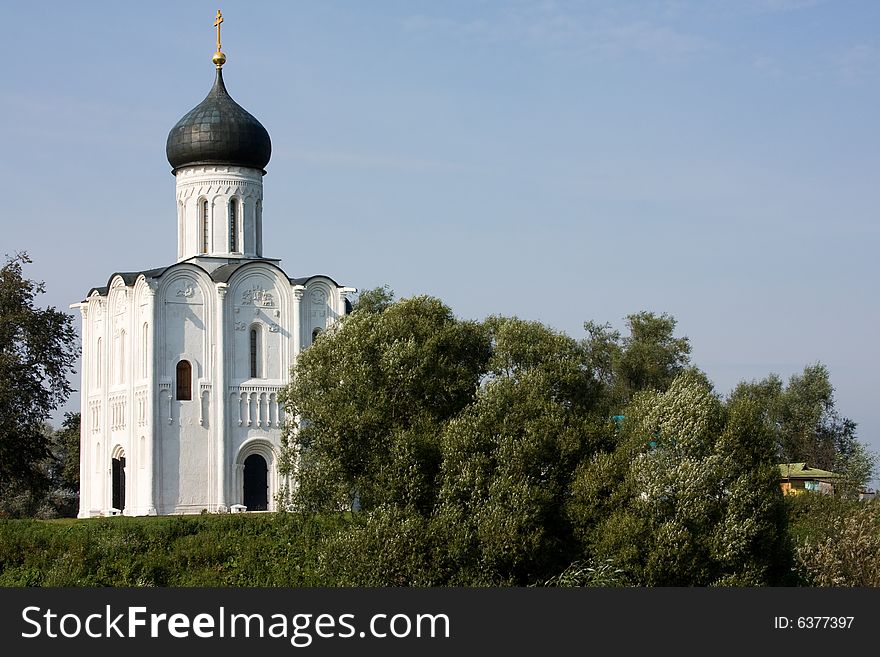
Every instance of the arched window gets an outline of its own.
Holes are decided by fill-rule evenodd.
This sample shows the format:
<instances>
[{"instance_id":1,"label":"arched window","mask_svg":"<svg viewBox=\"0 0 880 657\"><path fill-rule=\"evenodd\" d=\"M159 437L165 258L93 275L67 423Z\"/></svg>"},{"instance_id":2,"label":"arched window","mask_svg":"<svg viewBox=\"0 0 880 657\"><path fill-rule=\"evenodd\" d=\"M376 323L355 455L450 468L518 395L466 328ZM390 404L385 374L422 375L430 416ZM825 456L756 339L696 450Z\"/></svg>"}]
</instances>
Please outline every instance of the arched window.
<instances>
[{"instance_id":1,"label":"arched window","mask_svg":"<svg viewBox=\"0 0 880 657\"><path fill-rule=\"evenodd\" d=\"M318 338L322 331L322 329L318 327L319 328L314 328L312 332L312 342L314 342Z\"/></svg>"},{"instance_id":2,"label":"arched window","mask_svg":"<svg viewBox=\"0 0 880 657\"><path fill-rule=\"evenodd\" d=\"M200 218L201 234L200 238L201 242L201 253L207 254L209 251L209 206L207 200L202 200L200 204L201 205L200 212L201 217Z\"/></svg>"},{"instance_id":3,"label":"arched window","mask_svg":"<svg viewBox=\"0 0 880 657\"><path fill-rule=\"evenodd\" d=\"M229 249L230 253L238 252L238 228L238 210L239 202L234 198L230 200L229 207Z\"/></svg>"},{"instance_id":4,"label":"arched window","mask_svg":"<svg viewBox=\"0 0 880 657\"><path fill-rule=\"evenodd\" d=\"M250 331L250 378L256 378L260 377L260 328L253 326Z\"/></svg>"},{"instance_id":5,"label":"arched window","mask_svg":"<svg viewBox=\"0 0 880 657\"><path fill-rule=\"evenodd\" d=\"M192 399L192 369L189 361L183 360L178 362L176 369L176 400L189 401Z\"/></svg>"}]
</instances>

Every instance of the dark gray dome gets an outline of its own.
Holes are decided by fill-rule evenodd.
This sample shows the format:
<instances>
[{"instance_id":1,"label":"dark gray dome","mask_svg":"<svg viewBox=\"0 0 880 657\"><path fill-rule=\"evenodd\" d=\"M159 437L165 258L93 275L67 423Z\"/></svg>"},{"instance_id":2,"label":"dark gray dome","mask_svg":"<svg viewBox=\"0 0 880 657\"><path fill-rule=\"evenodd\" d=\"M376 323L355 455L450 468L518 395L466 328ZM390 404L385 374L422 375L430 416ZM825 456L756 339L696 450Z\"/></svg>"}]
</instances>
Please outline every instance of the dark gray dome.
<instances>
[{"instance_id":1,"label":"dark gray dome","mask_svg":"<svg viewBox=\"0 0 880 657\"><path fill-rule=\"evenodd\" d=\"M271 157L271 141L268 133L261 123L232 99L225 88L221 71L218 67L214 85L204 100L179 120L169 133L166 146L166 154L169 162L174 169L193 164L230 164L264 170Z\"/></svg>"}]
</instances>

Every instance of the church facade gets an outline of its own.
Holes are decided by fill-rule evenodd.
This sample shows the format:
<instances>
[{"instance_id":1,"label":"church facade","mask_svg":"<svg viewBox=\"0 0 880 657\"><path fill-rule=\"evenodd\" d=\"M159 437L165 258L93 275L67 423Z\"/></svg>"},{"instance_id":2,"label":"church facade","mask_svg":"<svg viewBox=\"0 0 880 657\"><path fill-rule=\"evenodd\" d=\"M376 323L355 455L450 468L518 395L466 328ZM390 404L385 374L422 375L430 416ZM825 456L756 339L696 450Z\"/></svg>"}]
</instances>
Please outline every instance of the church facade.
<instances>
[{"instance_id":1,"label":"church facade","mask_svg":"<svg viewBox=\"0 0 880 657\"><path fill-rule=\"evenodd\" d=\"M218 24L215 82L206 98L171 128L165 149L176 182L177 262L147 271L113 273L104 287L93 288L78 305L82 320L80 517L111 515L151 515L273 509L280 484L277 466L284 411L277 394L289 382L289 370L298 353L351 308L346 295L355 291L321 275L292 279L280 267L279 260L262 256L263 180L271 153L271 141L265 128L230 97L223 80Z\"/></svg>"}]
</instances>

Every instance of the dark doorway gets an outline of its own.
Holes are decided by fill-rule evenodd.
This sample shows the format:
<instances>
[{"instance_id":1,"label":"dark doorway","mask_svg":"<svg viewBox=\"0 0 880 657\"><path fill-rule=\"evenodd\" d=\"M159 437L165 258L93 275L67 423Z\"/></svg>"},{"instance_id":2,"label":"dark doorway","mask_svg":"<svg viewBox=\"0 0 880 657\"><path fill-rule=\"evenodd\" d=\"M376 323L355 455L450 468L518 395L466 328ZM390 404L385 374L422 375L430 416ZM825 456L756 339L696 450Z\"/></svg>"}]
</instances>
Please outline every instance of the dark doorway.
<instances>
[{"instance_id":1,"label":"dark doorway","mask_svg":"<svg viewBox=\"0 0 880 657\"><path fill-rule=\"evenodd\" d=\"M244 466L244 480L243 503L249 511L262 511L268 509L268 469L266 461L263 457L257 454L252 454L245 459Z\"/></svg>"},{"instance_id":2,"label":"dark doorway","mask_svg":"<svg viewBox=\"0 0 880 657\"><path fill-rule=\"evenodd\" d=\"M125 457L112 458L112 506L120 511L124 510L125 498Z\"/></svg>"}]
</instances>

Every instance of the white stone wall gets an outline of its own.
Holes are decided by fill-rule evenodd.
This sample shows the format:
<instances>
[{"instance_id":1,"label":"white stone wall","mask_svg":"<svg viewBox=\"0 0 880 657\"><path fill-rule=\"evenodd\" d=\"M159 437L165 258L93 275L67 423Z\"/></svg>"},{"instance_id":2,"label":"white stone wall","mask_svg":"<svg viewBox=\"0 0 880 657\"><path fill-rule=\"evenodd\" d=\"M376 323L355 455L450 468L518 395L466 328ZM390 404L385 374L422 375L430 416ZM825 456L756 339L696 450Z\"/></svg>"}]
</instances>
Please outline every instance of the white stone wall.
<instances>
[{"instance_id":1,"label":"white stone wall","mask_svg":"<svg viewBox=\"0 0 880 657\"><path fill-rule=\"evenodd\" d=\"M262 455L269 467L269 509L278 490L277 460L284 414L276 396L289 379L289 369L298 351L312 343L312 330L327 328L344 313L344 294L352 288L339 288L328 277L314 277L302 285L293 285L281 270L269 262L253 260L234 272L228 283L216 283L198 264L180 263L166 270L159 279L147 280L141 275L130 287L117 275L111 281L106 296L95 292L79 306L83 321L81 472L80 517L112 513L112 459L125 456L125 515L185 513L224 510L243 501L243 472L245 459L252 454ZM192 366L191 401L177 399L176 371L181 359ZM250 330L259 332L257 376L252 376Z\"/></svg>"},{"instance_id":2,"label":"white stone wall","mask_svg":"<svg viewBox=\"0 0 880 657\"><path fill-rule=\"evenodd\" d=\"M228 257L262 257L262 202L263 194L262 171L250 168L220 165L199 165L179 168L176 172L176 195L178 207L178 262L201 254ZM233 201L238 203L235 231L235 252L231 248L229 204ZM208 204L207 249L205 249L205 231L202 205L205 200Z\"/></svg>"},{"instance_id":3,"label":"white stone wall","mask_svg":"<svg viewBox=\"0 0 880 657\"><path fill-rule=\"evenodd\" d=\"M181 264L161 277L158 288L156 377L159 384L157 436L157 507L159 513L198 512L214 504L213 497L205 493L211 491L215 473L215 453L213 446L213 423L210 416L213 381L214 308L215 298L213 282L203 270L193 265ZM190 364L191 374L188 400L178 399L177 369L182 360Z\"/></svg>"},{"instance_id":4,"label":"white stone wall","mask_svg":"<svg viewBox=\"0 0 880 657\"><path fill-rule=\"evenodd\" d=\"M148 448L152 429L149 409L153 312L153 291L142 281L133 287L126 286L121 277L115 276L110 282L108 295L102 296L96 292L79 305L83 321L82 344L81 485L80 516L108 514L112 506L111 468L113 458L124 457L126 464L125 507L133 513L144 514L155 512L150 501L152 459Z\"/></svg>"}]
</instances>

